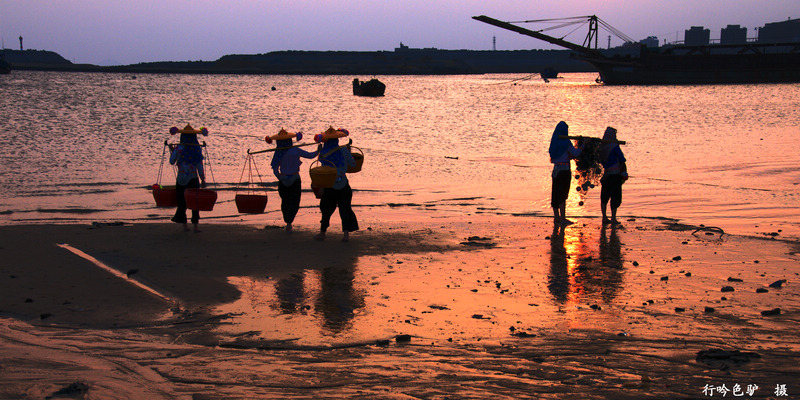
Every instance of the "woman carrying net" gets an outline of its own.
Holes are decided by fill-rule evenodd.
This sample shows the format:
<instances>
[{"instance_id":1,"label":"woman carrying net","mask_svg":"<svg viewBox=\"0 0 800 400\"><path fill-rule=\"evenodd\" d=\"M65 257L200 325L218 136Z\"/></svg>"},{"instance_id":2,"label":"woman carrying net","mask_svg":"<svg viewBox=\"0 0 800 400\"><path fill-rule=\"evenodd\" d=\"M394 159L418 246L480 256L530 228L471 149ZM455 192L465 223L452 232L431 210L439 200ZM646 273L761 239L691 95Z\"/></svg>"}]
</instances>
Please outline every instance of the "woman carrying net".
<instances>
[{"instance_id":1,"label":"woman carrying net","mask_svg":"<svg viewBox=\"0 0 800 400\"><path fill-rule=\"evenodd\" d=\"M607 127L602 140L599 150L599 157L603 167L604 172L600 182L601 184L601 208L603 225L610 223L615 224L619 223L616 217L618 207L621 205L622 197L622 185L628 178L626 160L624 155L620 148L617 136L617 130L611 127ZM611 204L611 219L609 220L607 216L607 208L609 201Z\"/></svg>"},{"instance_id":2,"label":"woman carrying net","mask_svg":"<svg viewBox=\"0 0 800 400\"><path fill-rule=\"evenodd\" d=\"M565 121L560 121L557 125L552 136L549 148L550 159L554 166L552 172L552 180L551 203L554 215L554 223L566 225L572 224L572 222L566 218L566 201L569 194L572 176L570 165L570 160L579 157L583 148L588 141L584 141L580 148L575 148L568 136L568 126Z\"/></svg>"}]
</instances>

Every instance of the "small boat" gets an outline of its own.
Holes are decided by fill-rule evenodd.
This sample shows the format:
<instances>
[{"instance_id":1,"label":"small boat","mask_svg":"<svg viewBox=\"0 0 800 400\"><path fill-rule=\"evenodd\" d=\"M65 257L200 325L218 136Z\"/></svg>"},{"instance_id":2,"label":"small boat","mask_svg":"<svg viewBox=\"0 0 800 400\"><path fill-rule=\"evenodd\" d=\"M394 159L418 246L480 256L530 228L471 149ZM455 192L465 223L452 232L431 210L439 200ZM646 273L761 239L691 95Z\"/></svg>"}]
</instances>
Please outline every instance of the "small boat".
<instances>
[{"instance_id":1,"label":"small boat","mask_svg":"<svg viewBox=\"0 0 800 400\"><path fill-rule=\"evenodd\" d=\"M551 67L547 67L542 71L540 73L541 77L546 81L550 79L554 79L558 78L558 71L554 69Z\"/></svg>"},{"instance_id":2,"label":"small boat","mask_svg":"<svg viewBox=\"0 0 800 400\"><path fill-rule=\"evenodd\" d=\"M353 80L353 94L357 96L366 96L375 97L384 96L386 85L378 80L374 78L366 82L362 82L357 78Z\"/></svg>"}]
</instances>

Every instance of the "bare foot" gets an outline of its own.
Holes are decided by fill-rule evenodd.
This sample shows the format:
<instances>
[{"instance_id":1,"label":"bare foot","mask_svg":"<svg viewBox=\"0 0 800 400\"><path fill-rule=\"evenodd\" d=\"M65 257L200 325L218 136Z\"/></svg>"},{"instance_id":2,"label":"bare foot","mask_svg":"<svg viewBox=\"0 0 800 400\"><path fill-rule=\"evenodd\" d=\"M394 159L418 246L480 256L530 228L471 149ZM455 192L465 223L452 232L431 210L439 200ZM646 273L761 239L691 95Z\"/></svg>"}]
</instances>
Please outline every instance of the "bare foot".
<instances>
[{"instance_id":1,"label":"bare foot","mask_svg":"<svg viewBox=\"0 0 800 400\"><path fill-rule=\"evenodd\" d=\"M292 232L293 228L291 223L287 223L286 228L285 227L286 232Z\"/></svg>"},{"instance_id":2,"label":"bare foot","mask_svg":"<svg viewBox=\"0 0 800 400\"><path fill-rule=\"evenodd\" d=\"M326 233L324 232L320 232L320 233L314 236L314 239L318 241L324 241L326 237Z\"/></svg>"},{"instance_id":3,"label":"bare foot","mask_svg":"<svg viewBox=\"0 0 800 400\"><path fill-rule=\"evenodd\" d=\"M343 234L342 242L349 242L349 232L345 231Z\"/></svg>"},{"instance_id":4,"label":"bare foot","mask_svg":"<svg viewBox=\"0 0 800 400\"><path fill-rule=\"evenodd\" d=\"M574 224L574 222L569 220L565 218L561 221L561 224L565 226L569 225Z\"/></svg>"}]
</instances>

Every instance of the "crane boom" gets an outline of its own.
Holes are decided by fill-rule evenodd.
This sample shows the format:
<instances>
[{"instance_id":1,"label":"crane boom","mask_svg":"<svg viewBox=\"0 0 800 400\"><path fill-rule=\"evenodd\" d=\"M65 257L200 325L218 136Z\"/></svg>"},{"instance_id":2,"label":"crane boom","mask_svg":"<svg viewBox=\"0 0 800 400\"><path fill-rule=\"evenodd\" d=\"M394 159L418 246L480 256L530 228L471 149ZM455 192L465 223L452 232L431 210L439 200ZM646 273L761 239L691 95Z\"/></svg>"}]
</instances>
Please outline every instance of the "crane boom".
<instances>
[{"instance_id":1,"label":"crane boom","mask_svg":"<svg viewBox=\"0 0 800 400\"><path fill-rule=\"evenodd\" d=\"M534 31L517 26L507 22L502 21L483 15L479 16L473 16L472 18L476 20L524 35L533 37L547 42L553 44L591 56L602 57L602 54L597 50L586 47Z\"/></svg>"}]
</instances>

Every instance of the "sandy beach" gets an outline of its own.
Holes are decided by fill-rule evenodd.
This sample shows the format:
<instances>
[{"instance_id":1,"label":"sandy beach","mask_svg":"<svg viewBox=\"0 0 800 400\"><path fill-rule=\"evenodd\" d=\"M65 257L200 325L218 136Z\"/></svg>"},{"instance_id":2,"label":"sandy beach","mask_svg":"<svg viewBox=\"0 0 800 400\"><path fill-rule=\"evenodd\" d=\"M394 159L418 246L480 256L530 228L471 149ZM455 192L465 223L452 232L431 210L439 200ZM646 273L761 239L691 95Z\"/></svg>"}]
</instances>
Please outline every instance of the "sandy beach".
<instances>
[{"instance_id":1,"label":"sandy beach","mask_svg":"<svg viewBox=\"0 0 800 400\"><path fill-rule=\"evenodd\" d=\"M362 229L344 244L333 227L326 242L314 241L315 214L304 215L290 235L276 225L206 224L200 234L182 232L177 225L164 223L0 226L0 278L4 281L0 299L0 397L19 399L67 398L84 399L405 398L720 398L723 388L749 398L779 398L781 388L793 399L800 391L800 340L797 336L800 289L796 286L800 245L795 242L724 234L715 229L682 225L669 220L628 219L620 227L602 226L598 218L578 218L564 229L555 229L550 218L531 216L409 212L399 208L362 222Z\"/></svg>"}]
</instances>

